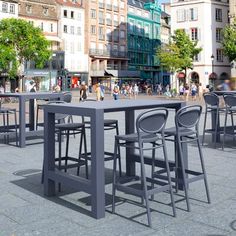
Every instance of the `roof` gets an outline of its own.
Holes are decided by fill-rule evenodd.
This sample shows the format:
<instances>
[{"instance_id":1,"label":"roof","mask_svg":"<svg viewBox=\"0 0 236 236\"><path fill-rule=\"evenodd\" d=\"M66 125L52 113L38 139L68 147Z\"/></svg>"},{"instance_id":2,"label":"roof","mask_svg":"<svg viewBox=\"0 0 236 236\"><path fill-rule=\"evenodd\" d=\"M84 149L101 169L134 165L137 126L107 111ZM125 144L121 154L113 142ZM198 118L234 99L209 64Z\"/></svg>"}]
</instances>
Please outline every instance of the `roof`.
<instances>
[{"instance_id":1,"label":"roof","mask_svg":"<svg viewBox=\"0 0 236 236\"><path fill-rule=\"evenodd\" d=\"M164 18L170 18L170 15L163 11L161 13L161 17Z\"/></svg>"},{"instance_id":2,"label":"roof","mask_svg":"<svg viewBox=\"0 0 236 236\"><path fill-rule=\"evenodd\" d=\"M73 0L75 1L71 0L56 0L57 3L63 6L74 7L82 7L82 5L81 0Z\"/></svg>"},{"instance_id":3,"label":"roof","mask_svg":"<svg viewBox=\"0 0 236 236\"><path fill-rule=\"evenodd\" d=\"M133 6L137 8L143 9L144 7L144 2L140 0L129 0L127 1L128 5Z\"/></svg>"}]
</instances>

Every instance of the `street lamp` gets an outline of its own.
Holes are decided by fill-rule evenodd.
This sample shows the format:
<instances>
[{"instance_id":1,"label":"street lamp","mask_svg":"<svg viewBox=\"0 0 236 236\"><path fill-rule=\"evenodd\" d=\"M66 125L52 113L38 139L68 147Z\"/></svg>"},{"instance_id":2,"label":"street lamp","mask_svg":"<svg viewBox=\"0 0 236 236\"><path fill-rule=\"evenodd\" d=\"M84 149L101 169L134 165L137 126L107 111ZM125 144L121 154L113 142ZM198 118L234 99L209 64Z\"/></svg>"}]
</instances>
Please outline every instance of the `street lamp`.
<instances>
[{"instance_id":1,"label":"street lamp","mask_svg":"<svg viewBox=\"0 0 236 236\"><path fill-rule=\"evenodd\" d=\"M212 83L214 89L214 78L215 80L214 75L214 56L212 53L211 57L212 65L212 72L211 77L212 75Z\"/></svg>"}]
</instances>

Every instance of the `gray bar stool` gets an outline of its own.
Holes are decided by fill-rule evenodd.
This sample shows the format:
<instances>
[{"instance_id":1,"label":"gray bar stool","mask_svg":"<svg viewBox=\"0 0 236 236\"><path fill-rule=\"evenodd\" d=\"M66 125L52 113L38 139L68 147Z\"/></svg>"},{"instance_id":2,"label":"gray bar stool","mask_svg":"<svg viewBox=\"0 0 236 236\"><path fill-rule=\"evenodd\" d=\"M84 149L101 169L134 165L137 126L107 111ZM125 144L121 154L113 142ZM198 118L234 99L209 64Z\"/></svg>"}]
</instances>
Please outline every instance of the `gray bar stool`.
<instances>
[{"instance_id":1,"label":"gray bar stool","mask_svg":"<svg viewBox=\"0 0 236 236\"><path fill-rule=\"evenodd\" d=\"M175 205L172 188L168 159L167 155L165 142L164 131L165 126L168 115L168 110L163 108L158 109L150 110L143 113L138 116L136 120L136 125L137 133L125 135L119 135L115 136L115 148L114 152L115 154L114 158L113 175L112 202L112 212L115 213L115 195L117 190L130 194L141 197L143 204L143 199L145 200L147 212L148 224L150 227L152 226L151 219L149 203L149 197L154 197L153 195L160 192L164 192L168 191L170 194L173 213L174 217L176 214ZM140 163L141 172L140 177L121 177L117 176L117 172L116 168L117 164L117 160L120 156L119 147L132 148L138 150L139 152L137 161ZM167 174L167 180L165 181L159 178L159 171L155 171L155 163L157 156L156 149L163 148L164 164ZM147 151L151 152L151 157L152 169L150 177L146 176L144 152ZM139 184L140 188L135 188L134 185L135 183ZM148 186L147 182L151 183L151 186ZM132 158L131 156L126 158Z\"/></svg>"},{"instance_id":2,"label":"gray bar stool","mask_svg":"<svg viewBox=\"0 0 236 236\"><path fill-rule=\"evenodd\" d=\"M236 132L234 124L234 119L233 117L236 113L236 96L232 94L230 95L224 95L225 109L225 117L224 126L223 137L222 148L224 151L225 142L225 138L226 136L230 136L233 137L234 142L235 140ZM229 114L231 117L231 122L232 126L228 127L227 126L227 120Z\"/></svg>"},{"instance_id":3,"label":"gray bar stool","mask_svg":"<svg viewBox=\"0 0 236 236\"><path fill-rule=\"evenodd\" d=\"M3 134L5 144L9 144L10 140L9 136L11 132L15 134L15 138L16 146L18 146L18 139L17 124L17 120L16 109L12 108L10 108L2 107L0 104L0 114L2 117L2 123L0 126L0 133ZM11 124L10 117L11 116L13 116L13 124Z\"/></svg>"},{"instance_id":4,"label":"gray bar stool","mask_svg":"<svg viewBox=\"0 0 236 236\"><path fill-rule=\"evenodd\" d=\"M178 162L180 162L180 168L182 179L179 178L178 172L177 173L177 177L175 181L178 183L182 183L184 188L187 207L187 210L190 211L189 197L188 192L188 184L200 180L204 180L206 192L208 203L210 203L210 198L207 180L202 151L200 143L199 132L199 122L202 110L202 107L199 105L194 105L188 106L182 108L176 113L175 120L175 127L164 130L166 137L174 136L174 142L176 142L177 151L179 155L179 158L175 157L176 167L177 171L179 171L179 166ZM188 169L187 168L184 163L183 148L182 144L186 143L187 144L192 142L198 143L197 144L201 166L201 172ZM194 177L188 177L189 175Z\"/></svg>"},{"instance_id":5,"label":"gray bar stool","mask_svg":"<svg viewBox=\"0 0 236 236\"><path fill-rule=\"evenodd\" d=\"M205 103L205 108L204 125L203 130L202 145L204 144L205 138L205 133L210 133L214 135L214 147L216 148L217 135L220 130L218 129L219 123L219 116L220 112L224 111L224 109L220 108L219 103L219 97L214 93L206 93L203 95ZM213 121L215 125L213 126L216 126L211 128L213 129L206 129L206 127L207 117L208 113L215 113L216 119L214 120Z\"/></svg>"}]
</instances>

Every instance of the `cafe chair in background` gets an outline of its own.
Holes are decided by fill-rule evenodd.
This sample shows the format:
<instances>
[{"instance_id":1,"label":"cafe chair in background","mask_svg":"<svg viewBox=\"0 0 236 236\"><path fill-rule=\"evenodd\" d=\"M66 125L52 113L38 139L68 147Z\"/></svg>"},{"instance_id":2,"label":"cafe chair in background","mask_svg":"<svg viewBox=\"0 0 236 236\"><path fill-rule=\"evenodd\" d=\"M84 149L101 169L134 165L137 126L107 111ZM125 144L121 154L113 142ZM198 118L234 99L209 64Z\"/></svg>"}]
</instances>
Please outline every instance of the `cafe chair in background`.
<instances>
[{"instance_id":1,"label":"cafe chair in background","mask_svg":"<svg viewBox=\"0 0 236 236\"><path fill-rule=\"evenodd\" d=\"M230 136L233 137L233 140L235 143L236 131L234 124L234 116L236 113L236 96L232 94L230 95L224 95L225 109L225 119L224 123L223 136L222 148L224 151L225 141L226 136ZM227 125L227 121L229 115L231 118L231 126L228 127Z\"/></svg>"},{"instance_id":2,"label":"cafe chair in background","mask_svg":"<svg viewBox=\"0 0 236 236\"><path fill-rule=\"evenodd\" d=\"M216 147L217 136L220 131L219 128L220 122L219 118L220 112L222 112L225 110L222 108L220 108L220 102L219 98L216 94L211 92L212 93L206 93L203 95L205 103L205 112L203 129L202 144L203 146L205 139L205 135L206 133L210 133L213 134L214 146L215 149ZM215 124L211 129L207 129L206 126L208 113L209 114L211 115L211 119L213 117L215 117L215 120L211 122ZM213 114L215 115L212 115Z\"/></svg>"},{"instance_id":3,"label":"cafe chair in background","mask_svg":"<svg viewBox=\"0 0 236 236\"><path fill-rule=\"evenodd\" d=\"M164 130L168 115L168 110L164 108L159 108L157 109L149 110L139 115L136 120L136 127L137 133L122 135L116 135L115 139L113 173L112 202L112 213L115 213L115 200L116 190L129 194L141 197L142 201L145 200L145 204L147 212L148 224L152 228L151 216L149 202L151 196L153 200L154 194L162 192L166 192L170 193L172 210L174 216L176 215L175 204L173 195L169 165L166 149L164 133ZM117 175L117 159L120 159L120 155L119 148L122 147L129 148L138 151L138 156L136 161L140 163L141 172L139 177L136 176L128 177L123 176L121 177ZM156 149L160 148L163 148L163 153L164 165L166 170L167 176L166 180L159 179L159 171L155 171L155 163L157 156ZM147 152L151 153L151 164L152 162L151 173L149 177L146 171L144 153L148 155ZM138 183L139 188L136 187ZM132 158L131 156L126 158Z\"/></svg>"},{"instance_id":4,"label":"cafe chair in background","mask_svg":"<svg viewBox=\"0 0 236 236\"><path fill-rule=\"evenodd\" d=\"M16 146L18 146L18 137L17 124L17 120L16 109L12 108L2 107L1 102L0 105L0 114L1 118L0 125L0 133L3 137L4 143L9 145L11 133L13 133L15 137ZM14 118L11 118L12 117Z\"/></svg>"},{"instance_id":5,"label":"cafe chair in background","mask_svg":"<svg viewBox=\"0 0 236 236\"><path fill-rule=\"evenodd\" d=\"M200 144L199 131L199 122L202 111L202 107L199 105L193 105L191 106L187 106L182 108L176 113L175 120L175 127L165 129L165 134L167 138L173 136L174 138L173 140L176 144L177 149L175 158L176 166L176 180L178 184L182 184L184 189L186 202L187 206L187 210L190 211L190 207L188 189L188 185L193 182L200 180L204 181L207 198L208 203L210 203L210 197L207 180L207 176L206 174L203 155L202 148ZM190 170L187 166L185 166L184 158L183 144L188 144L191 143L196 143L198 149L201 167L201 171ZM179 178L179 172L180 172L183 178ZM191 149L191 146L188 148Z\"/></svg>"}]
</instances>

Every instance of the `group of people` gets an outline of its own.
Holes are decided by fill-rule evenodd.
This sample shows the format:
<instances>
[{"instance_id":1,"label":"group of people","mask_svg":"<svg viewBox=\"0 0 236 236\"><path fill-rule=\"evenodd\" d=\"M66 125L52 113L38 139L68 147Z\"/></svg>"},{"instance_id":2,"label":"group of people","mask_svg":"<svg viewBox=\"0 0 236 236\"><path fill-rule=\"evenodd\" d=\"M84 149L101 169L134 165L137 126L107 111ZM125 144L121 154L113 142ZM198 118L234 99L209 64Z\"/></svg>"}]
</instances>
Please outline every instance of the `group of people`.
<instances>
[{"instance_id":1,"label":"group of people","mask_svg":"<svg viewBox=\"0 0 236 236\"><path fill-rule=\"evenodd\" d=\"M193 82L189 85L188 83L182 84L180 84L179 90L179 94L180 98L185 98L186 101L188 101L190 96L194 102L197 98L198 97L200 101L202 98L203 93L204 91L205 93L207 88L203 89L203 87L201 83L197 84Z\"/></svg>"}]
</instances>

